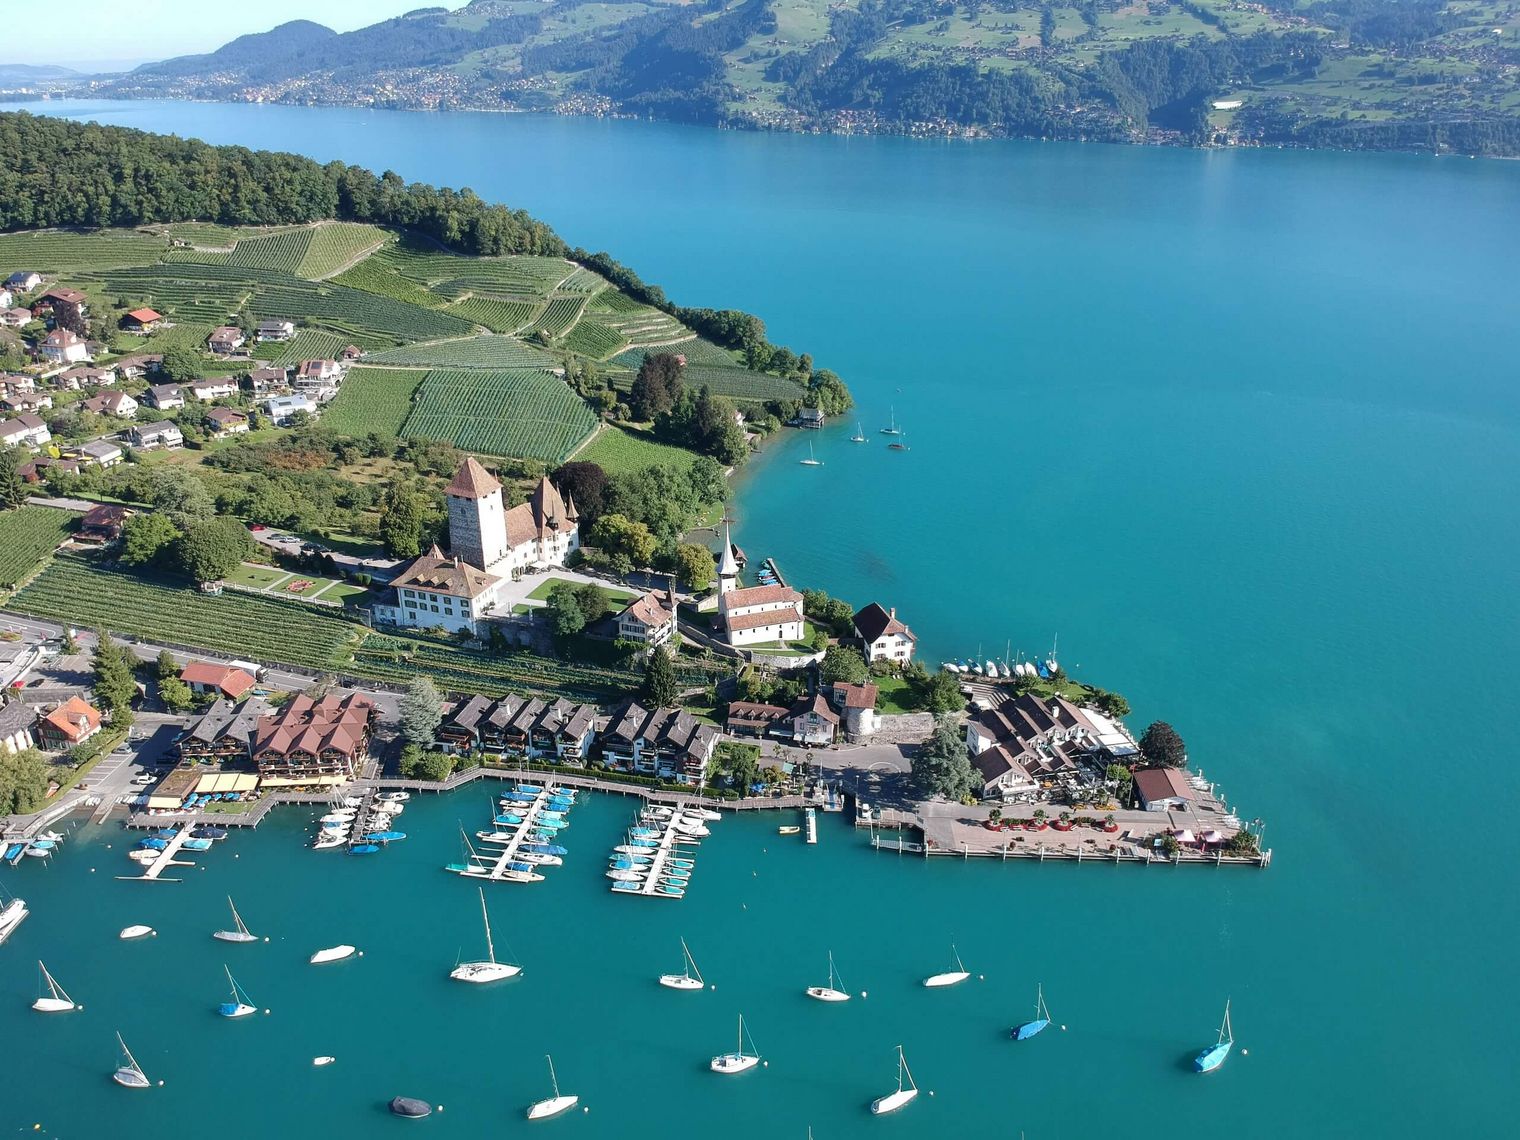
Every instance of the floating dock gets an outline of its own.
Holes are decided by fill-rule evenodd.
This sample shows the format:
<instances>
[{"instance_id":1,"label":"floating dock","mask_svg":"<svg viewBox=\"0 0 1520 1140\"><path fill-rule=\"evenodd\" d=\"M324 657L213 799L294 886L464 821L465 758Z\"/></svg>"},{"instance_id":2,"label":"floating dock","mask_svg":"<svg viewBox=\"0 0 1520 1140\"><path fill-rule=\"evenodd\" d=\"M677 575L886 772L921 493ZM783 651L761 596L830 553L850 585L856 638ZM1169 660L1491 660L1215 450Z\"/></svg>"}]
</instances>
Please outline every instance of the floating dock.
<instances>
[{"instance_id":1,"label":"floating dock","mask_svg":"<svg viewBox=\"0 0 1520 1140\"><path fill-rule=\"evenodd\" d=\"M191 837L191 827L182 826L153 861L147 864L143 873L135 876L116 876L118 880L179 882L183 880L161 878L165 870L172 866L195 866L192 862L185 860L177 860L175 857Z\"/></svg>"},{"instance_id":2,"label":"floating dock","mask_svg":"<svg viewBox=\"0 0 1520 1140\"><path fill-rule=\"evenodd\" d=\"M810 845L815 845L817 841L817 813L813 807L807 807L805 811L805 842Z\"/></svg>"},{"instance_id":3,"label":"floating dock","mask_svg":"<svg viewBox=\"0 0 1520 1140\"><path fill-rule=\"evenodd\" d=\"M493 829L515 828L510 839L504 841L477 837L479 844L493 848L485 855L478 853L466 837L469 853L464 862L448 865L447 869L464 876L502 882L528 883L542 881L544 876L535 869L514 869L513 863L521 863L521 853L525 844L550 843L545 839L533 837L535 826L551 808L551 803L560 803L568 798L573 805L574 791L570 789L545 787L535 793L522 792L523 785L517 785L516 795L534 795L531 801L496 808L493 817ZM522 816L521 824L501 824L495 822L496 816L511 813ZM530 864L534 868L545 864Z\"/></svg>"},{"instance_id":4,"label":"floating dock","mask_svg":"<svg viewBox=\"0 0 1520 1140\"><path fill-rule=\"evenodd\" d=\"M648 829L659 829L659 839L649 841L655 845L645 848L650 863L633 868L641 877L631 880L613 880L612 893L671 899L682 899L689 884L695 861L684 859L683 845L694 847L709 833L706 827L708 821L699 808L694 812L679 808L648 807L639 816L639 826ZM616 866L626 855L614 851L610 866ZM692 862L691 867L677 865L677 860Z\"/></svg>"}]
</instances>

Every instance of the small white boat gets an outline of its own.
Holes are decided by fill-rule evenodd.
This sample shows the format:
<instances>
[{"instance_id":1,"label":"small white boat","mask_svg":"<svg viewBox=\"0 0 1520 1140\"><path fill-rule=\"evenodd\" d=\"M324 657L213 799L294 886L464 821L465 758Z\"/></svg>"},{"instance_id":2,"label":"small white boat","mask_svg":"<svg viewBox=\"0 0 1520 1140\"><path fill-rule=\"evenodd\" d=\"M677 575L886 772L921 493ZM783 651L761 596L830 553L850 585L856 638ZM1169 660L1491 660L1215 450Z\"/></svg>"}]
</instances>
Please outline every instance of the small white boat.
<instances>
[{"instance_id":1,"label":"small white boat","mask_svg":"<svg viewBox=\"0 0 1520 1140\"><path fill-rule=\"evenodd\" d=\"M784 836L793 836L799 834L801 830L800 826L796 825L783 825L778 828L778 834Z\"/></svg>"},{"instance_id":2,"label":"small white boat","mask_svg":"<svg viewBox=\"0 0 1520 1140\"><path fill-rule=\"evenodd\" d=\"M324 831L313 844L313 848L318 850L338 848L346 845L349 838L348 831Z\"/></svg>"},{"instance_id":3,"label":"small white boat","mask_svg":"<svg viewBox=\"0 0 1520 1140\"><path fill-rule=\"evenodd\" d=\"M21 898L12 898L0 911L0 944L4 943L30 912L26 904Z\"/></svg>"},{"instance_id":4,"label":"small white boat","mask_svg":"<svg viewBox=\"0 0 1520 1140\"><path fill-rule=\"evenodd\" d=\"M932 975L925 979L924 987L935 988L953 986L965 981L970 977L970 973L966 971L954 944L952 944L952 955L955 965L955 969Z\"/></svg>"},{"instance_id":5,"label":"small white boat","mask_svg":"<svg viewBox=\"0 0 1520 1140\"><path fill-rule=\"evenodd\" d=\"M125 1062L118 1067L112 1076L113 1081L124 1087L135 1089L143 1089L151 1087L151 1082L135 1060L118 1031L117 1037Z\"/></svg>"},{"instance_id":6,"label":"small white boat","mask_svg":"<svg viewBox=\"0 0 1520 1140\"><path fill-rule=\"evenodd\" d=\"M681 942L684 960L682 974L665 974L660 976L659 984L665 987L680 990L703 990L704 981L687 945L682 937Z\"/></svg>"},{"instance_id":7,"label":"small white boat","mask_svg":"<svg viewBox=\"0 0 1520 1140\"><path fill-rule=\"evenodd\" d=\"M157 859L160 853L156 851L145 849L135 849L128 852L128 857L136 862L145 864L150 863Z\"/></svg>"},{"instance_id":8,"label":"small white boat","mask_svg":"<svg viewBox=\"0 0 1520 1140\"><path fill-rule=\"evenodd\" d=\"M830 951L828 959L829 963L829 980L827 986L812 986L807 988L806 995L815 999L827 1002L842 1002L850 1000L851 995L843 989Z\"/></svg>"},{"instance_id":9,"label":"small white boat","mask_svg":"<svg viewBox=\"0 0 1520 1140\"><path fill-rule=\"evenodd\" d=\"M329 1065L335 1062L336 1058L328 1055L314 1057L312 1061L313 1066L321 1067Z\"/></svg>"},{"instance_id":10,"label":"small white boat","mask_svg":"<svg viewBox=\"0 0 1520 1140\"><path fill-rule=\"evenodd\" d=\"M234 929L217 931L213 933L213 938L228 942L241 943L258 942L258 936L252 934L243 921L229 895L228 900L234 920Z\"/></svg>"},{"instance_id":11,"label":"small white boat","mask_svg":"<svg viewBox=\"0 0 1520 1140\"><path fill-rule=\"evenodd\" d=\"M545 853L529 852L523 852L519 851L514 858L518 861L534 865L551 866L558 866L563 864L563 859L559 856Z\"/></svg>"},{"instance_id":12,"label":"small white boat","mask_svg":"<svg viewBox=\"0 0 1520 1140\"><path fill-rule=\"evenodd\" d=\"M902 1047L898 1045L898 1086L896 1091L879 1098L872 1102L871 1109L872 1114L880 1115L896 1111L911 1102L918 1094L918 1090L906 1063Z\"/></svg>"},{"instance_id":13,"label":"small white boat","mask_svg":"<svg viewBox=\"0 0 1520 1140\"><path fill-rule=\"evenodd\" d=\"M121 930L118 937L122 940L131 940L155 935L156 931L148 925L134 924L126 927Z\"/></svg>"},{"instance_id":14,"label":"small white boat","mask_svg":"<svg viewBox=\"0 0 1520 1140\"><path fill-rule=\"evenodd\" d=\"M513 977L521 972L521 967L513 964L498 962L494 955L494 946L483 889L478 887L488 951L488 960L459 963L450 973L450 977L456 980L473 983L485 983Z\"/></svg>"},{"instance_id":15,"label":"small white boat","mask_svg":"<svg viewBox=\"0 0 1520 1140\"><path fill-rule=\"evenodd\" d=\"M800 461L801 465L814 466L819 466L823 465L822 461L816 459L813 450L812 442L809 440L809 457Z\"/></svg>"},{"instance_id":16,"label":"small white boat","mask_svg":"<svg viewBox=\"0 0 1520 1140\"><path fill-rule=\"evenodd\" d=\"M708 822L716 822L721 821L722 817L721 812L711 809L701 808L699 809L691 809L694 814L700 815L702 819Z\"/></svg>"},{"instance_id":17,"label":"small white boat","mask_svg":"<svg viewBox=\"0 0 1520 1140\"><path fill-rule=\"evenodd\" d=\"M559 1114L575 1106L579 1099L575 1094L561 1094L557 1082L557 1076L554 1069L551 1056L546 1055L551 1076L552 1096L536 1102L529 1107L526 1115L529 1120L545 1119Z\"/></svg>"},{"instance_id":18,"label":"small white boat","mask_svg":"<svg viewBox=\"0 0 1520 1140\"><path fill-rule=\"evenodd\" d=\"M221 1016L229 1018L239 1018L248 1016L257 1012L255 1005L231 975L229 970L224 964L224 968L231 990L231 999L220 1004L217 1011Z\"/></svg>"},{"instance_id":19,"label":"small white boat","mask_svg":"<svg viewBox=\"0 0 1520 1140\"><path fill-rule=\"evenodd\" d=\"M754 1044L746 1029L742 1013L738 1022L738 1047L735 1052L720 1054L711 1059L710 1068L713 1072L726 1075L736 1074L752 1068L761 1060L757 1051L749 1053L744 1052L745 1039L749 1038L750 1048L754 1051Z\"/></svg>"},{"instance_id":20,"label":"small white boat","mask_svg":"<svg viewBox=\"0 0 1520 1140\"><path fill-rule=\"evenodd\" d=\"M634 870L613 868L606 871L606 877L612 880L622 882L634 882L643 880L646 876L645 872Z\"/></svg>"},{"instance_id":21,"label":"small white boat","mask_svg":"<svg viewBox=\"0 0 1520 1140\"><path fill-rule=\"evenodd\" d=\"M33 1009L40 1012L51 1013L72 1011L79 1008L51 975L43 963L39 960L39 965L42 987L47 993L38 997L32 1005Z\"/></svg>"},{"instance_id":22,"label":"small white boat","mask_svg":"<svg viewBox=\"0 0 1520 1140\"><path fill-rule=\"evenodd\" d=\"M350 824L357 818L358 810L346 808L322 816L318 821L324 825L339 825Z\"/></svg>"},{"instance_id":23,"label":"small white boat","mask_svg":"<svg viewBox=\"0 0 1520 1140\"><path fill-rule=\"evenodd\" d=\"M319 950L310 956L310 964L321 964L339 961L349 958L357 953L356 949L353 945L342 944L337 946Z\"/></svg>"},{"instance_id":24,"label":"small white boat","mask_svg":"<svg viewBox=\"0 0 1520 1140\"><path fill-rule=\"evenodd\" d=\"M404 803L410 799L410 793L405 791L389 791L380 793L375 797L379 801L389 803Z\"/></svg>"}]
</instances>

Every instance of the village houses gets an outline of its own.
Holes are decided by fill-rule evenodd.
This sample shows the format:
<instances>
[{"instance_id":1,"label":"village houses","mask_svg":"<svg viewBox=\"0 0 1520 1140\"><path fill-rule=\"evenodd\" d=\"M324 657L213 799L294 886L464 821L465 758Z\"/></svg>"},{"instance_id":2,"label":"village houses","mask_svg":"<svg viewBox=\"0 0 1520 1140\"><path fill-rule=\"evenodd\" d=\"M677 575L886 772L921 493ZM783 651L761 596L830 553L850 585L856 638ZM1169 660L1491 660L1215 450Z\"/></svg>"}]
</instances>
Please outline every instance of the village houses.
<instances>
[{"instance_id":1,"label":"village houses","mask_svg":"<svg viewBox=\"0 0 1520 1140\"><path fill-rule=\"evenodd\" d=\"M177 448L183 445L183 436L178 426L166 420L151 423L134 425L129 432L129 438L135 447L154 447Z\"/></svg>"},{"instance_id":2,"label":"village houses","mask_svg":"<svg viewBox=\"0 0 1520 1140\"><path fill-rule=\"evenodd\" d=\"M233 326L222 326L213 330L208 339L208 348L215 355L227 355L242 347L246 343L246 339L240 328Z\"/></svg>"},{"instance_id":3,"label":"village houses","mask_svg":"<svg viewBox=\"0 0 1520 1140\"><path fill-rule=\"evenodd\" d=\"M179 678L197 695L212 694L235 701L250 691L256 684L255 678L241 668L213 662L194 661L189 663L182 669Z\"/></svg>"},{"instance_id":4,"label":"village houses","mask_svg":"<svg viewBox=\"0 0 1520 1140\"><path fill-rule=\"evenodd\" d=\"M479 695L460 701L447 711L436 735L439 749L449 754L493 753L511 759L541 760L584 766L591 754L595 736L596 709L559 699L554 701L510 695L495 700Z\"/></svg>"},{"instance_id":5,"label":"village houses","mask_svg":"<svg viewBox=\"0 0 1520 1140\"><path fill-rule=\"evenodd\" d=\"M672 588L662 592L649 592L635 599L617 617L617 638L638 643L650 650L669 643L675 635L677 620L677 602Z\"/></svg>"},{"instance_id":6,"label":"village houses","mask_svg":"<svg viewBox=\"0 0 1520 1140\"><path fill-rule=\"evenodd\" d=\"M278 426L289 426L297 414L314 415L318 407L308 396L296 394L271 397L265 401L265 407L272 423Z\"/></svg>"},{"instance_id":7,"label":"village houses","mask_svg":"<svg viewBox=\"0 0 1520 1140\"><path fill-rule=\"evenodd\" d=\"M42 356L50 362L72 364L89 358L89 345L73 331L60 327L50 331L40 344L39 349Z\"/></svg>"},{"instance_id":8,"label":"village houses","mask_svg":"<svg viewBox=\"0 0 1520 1140\"><path fill-rule=\"evenodd\" d=\"M39 746L48 751L61 751L75 747L87 741L102 729L101 712L76 694L41 718L38 722L36 734Z\"/></svg>"},{"instance_id":9,"label":"village houses","mask_svg":"<svg viewBox=\"0 0 1520 1140\"><path fill-rule=\"evenodd\" d=\"M23 414L8 420L0 420L0 446L23 446L36 449L46 446L52 439L51 433L44 421L32 414Z\"/></svg>"},{"instance_id":10,"label":"village houses","mask_svg":"<svg viewBox=\"0 0 1520 1140\"><path fill-rule=\"evenodd\" d=\"M247 415L234 409L223 407L215 407L207 411L205 420L218 438L249 431L249 421Z\"/></svg>"},{"instance_id":11,"label":"village houses","mask_svg":"<svg viewBox=\"0 0 1520 1140\"><path fill-rule=\"evenodd\" d=\"M191 380L181 390L199 401L209 401L230 398L238 393L238 384L229 377Z\"/></svg>"},{"instance_id":12,"label":"village houses","mask_svg":"<svg viewBox=\"0 0 1520 1140\"><path fill-rule=\"evenodd\" d=\"M106 415L129 419L135 416L140 406L139 402L125 392L113 390L95 395L84 400L81 405L85 411L100 415Z\"/></svg>"},{"instance_id":13,"label":"village houses","mask_svg":"<svg viewBox=\"0 0 1520 1140\"><path fill-rule=\"evenodd\" d=\"M17 294L23 294L30 293L41 285L42 281L41 275L34 271L15 271L5 280L5 287Z\"/></svg>"},{"instance_id":14,"label":"village houses","mask_svg":"<svg viewBox=\"0 0 1520 1140\"><path fill-rule=\"evenodd\" d=\"M719 734L716 728L701 723L685 711L666 708L650 710L636 701L629 701L613 714L601 738L602 754L605 763L637 774L654 776L690 785L700 785L704 780Z\"/></svg>"},{"instance_id":15,"label":"village houses","mask_svg":"<svg viewBox=\"0 0 1520 1140\"><path fill-rule=\"evenodd\" d=\"M142 395L144 403L161 411L183 408L186 402L182 387L178 384L170 383L150 386Z\"/></svg>"},{"instance_id":16,"label":"village houses","mask_svg":"<svg viewBox=\"0 0 1520 1140\"><path fill-rule=\"evenodd\" d=\"M906 665L912 658L917 640L909 628L897 619L895 607L888 611L873 601L854 615L854 627L861 641L864 655L868 663L886 661L900 666Z\"/></svg>"},{"instance_id":17,"label":"village houses","mask_svg":"<svg viewBox=\"0 0 1520 1140\"><path fill-rule=\"evenodd\" d=\"M284 320L267 320L259 323L257 327L257 339L261 342L276 342L287 341L293 338L295 334L295 327L292 321Z\"/></svg>"},{"instance_id":18,"label":"village houses","mask_svg":"<svg viewBox=\"0 0 1520 1140\"><path fill-rule=\"evenodd\" d=\"M164 316L150 308L140 308L126 313L120 322L123 328L134 333L145 334L158 328L165 320Z\"/></svg>"}]
</instances>

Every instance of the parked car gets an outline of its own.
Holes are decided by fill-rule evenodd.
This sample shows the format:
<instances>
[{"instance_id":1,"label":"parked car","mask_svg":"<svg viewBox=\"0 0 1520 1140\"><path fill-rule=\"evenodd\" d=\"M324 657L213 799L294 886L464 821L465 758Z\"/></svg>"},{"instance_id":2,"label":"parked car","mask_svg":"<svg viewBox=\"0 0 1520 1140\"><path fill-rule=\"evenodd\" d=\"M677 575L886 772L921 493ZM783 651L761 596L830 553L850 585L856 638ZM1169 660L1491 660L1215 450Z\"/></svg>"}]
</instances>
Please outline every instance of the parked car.
<instances>
[{"instance_id":1,"label":"parked car","mask_svg":"<svg viewBox=\"0 0 1520 1140\"><path fill-rule=\"evenodd\" d=\"M131 782L134 786L145 787L157 781L157 776L147 773L143 773L133 778Z\"/></svg>"}]
</instances>

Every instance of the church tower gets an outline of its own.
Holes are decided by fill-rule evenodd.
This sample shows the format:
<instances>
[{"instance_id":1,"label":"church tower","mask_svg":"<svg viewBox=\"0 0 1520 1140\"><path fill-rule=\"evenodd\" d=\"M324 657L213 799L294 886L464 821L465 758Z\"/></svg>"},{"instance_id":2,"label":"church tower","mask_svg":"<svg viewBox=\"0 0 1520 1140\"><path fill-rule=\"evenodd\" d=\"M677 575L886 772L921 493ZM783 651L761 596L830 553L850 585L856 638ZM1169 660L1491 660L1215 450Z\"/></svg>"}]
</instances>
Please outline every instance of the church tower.
<instances>
[{"instance_id":1,"label":"church tower","mask_svg":"<svg viewBox=\"0 0 1520 1140\"><path fill-rule=\"evenodd\" d=\"M501 484L473 457L468 457L445 490L448 507L451 555L477 568L488 571L507 556L507 532Z\"/></svg>"},{"instance_id":2,"label":"church tower","mask_svg":"<svg viewBox=\"0 0 1520 1140\"><path fill-rule=\"evenodd\" d=\"M739 587L739 567L733 551L733 546L729 530L729 519L724 518L723 547L717 567L718 583L718 592L720 597Z\"/></svg>"}]
</instances>

